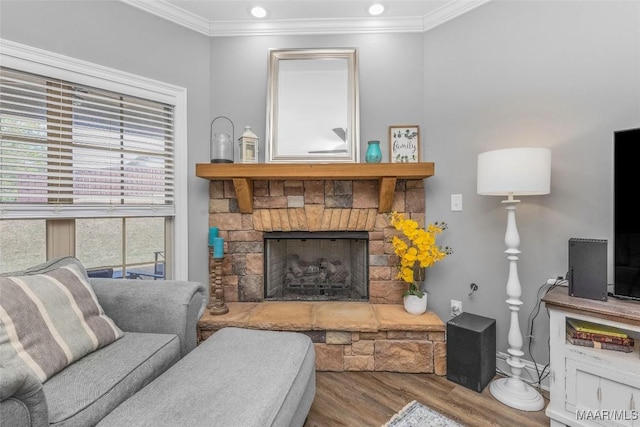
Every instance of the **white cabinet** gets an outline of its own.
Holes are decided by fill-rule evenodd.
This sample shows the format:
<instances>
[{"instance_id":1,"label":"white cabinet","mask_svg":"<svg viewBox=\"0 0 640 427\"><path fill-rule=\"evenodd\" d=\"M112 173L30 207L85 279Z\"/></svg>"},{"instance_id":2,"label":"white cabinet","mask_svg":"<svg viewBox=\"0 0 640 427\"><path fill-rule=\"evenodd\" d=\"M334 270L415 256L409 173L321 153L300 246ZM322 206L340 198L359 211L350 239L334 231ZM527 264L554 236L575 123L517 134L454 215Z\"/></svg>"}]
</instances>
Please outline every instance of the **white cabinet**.
<instances>
[{"instance_id":1,"label":"white cabinet","mask_svg":"<svg viewBox=\"0 0 640 427\"><path fill-rule=\"evenodd\" d=\"M550 402L545 413L551 418L551 426L617 426L640 427L640 352L638 346L640 342L640 302L610 300L605 302L567 296L567 288L556 288L543 298L550 314ZM636 340L636 346L633 352L627 353L579 346L568 343L566 339L566 318L580 319L623 329Z\"/></svg>"}]
</instances>

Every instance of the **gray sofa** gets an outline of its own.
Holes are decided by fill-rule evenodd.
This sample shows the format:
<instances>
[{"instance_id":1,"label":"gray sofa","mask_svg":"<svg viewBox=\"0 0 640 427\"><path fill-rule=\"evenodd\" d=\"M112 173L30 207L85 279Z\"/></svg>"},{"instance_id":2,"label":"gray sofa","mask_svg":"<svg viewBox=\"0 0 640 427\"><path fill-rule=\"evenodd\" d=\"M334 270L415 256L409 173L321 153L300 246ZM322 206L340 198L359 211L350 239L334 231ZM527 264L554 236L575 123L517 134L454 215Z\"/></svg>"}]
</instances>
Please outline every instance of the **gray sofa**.
<instances>
[{"instance_id":1,"label":"gray sofa","mask_svg":"<svg viewBox=\"0 0 640 427\"><path fill-rule=\"evenodd\" d=\"M196 323L205 310L208 299L207 287L197 282L87 278L104 312L125 333L121 338L77 360L43 382L30 371L6 364L0 358L0 424L14 427L27 426L157 426L194 425L211 426L302 426L315 394L315 354L310 339L303 334L224 328L196 348ZM69 258L47 264L44 269L74 260Z\"/></svg>"},{"instance_id":2,"label":"gray sofa","mask_svg":"<svg viewBox=\"0 0 640 427\"><path fill-rule=\"evenodd\" d=\"M124 333L122 338L83 357L43 383L28 370L18 370L13 366L7 366L0 359L0 424L14 427L23 426L65 425L82 426L94 425L115 408L148 384L196 347L196 323L204 312L208 298L207 288L200 283L183 281L128 280L116 279L92 278L86 277L105 312ZM3 275L11 276L44 272L69 264L80 264L73 258L63 258L23 271Z\"/></svg>"}]
</instances>

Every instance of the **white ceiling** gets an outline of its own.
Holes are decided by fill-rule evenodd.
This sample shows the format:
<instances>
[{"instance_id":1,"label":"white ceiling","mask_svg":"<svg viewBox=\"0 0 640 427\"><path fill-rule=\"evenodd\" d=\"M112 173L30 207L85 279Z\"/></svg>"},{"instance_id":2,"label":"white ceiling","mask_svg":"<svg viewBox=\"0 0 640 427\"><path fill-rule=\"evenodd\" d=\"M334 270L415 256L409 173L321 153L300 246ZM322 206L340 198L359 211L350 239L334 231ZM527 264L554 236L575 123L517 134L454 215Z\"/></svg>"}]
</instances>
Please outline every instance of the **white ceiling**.
<instances>
[{"instance_id":1,"label":"white ceiling","mask_svg":"<svg viewBox=\"0 0 640 427\"><path fill-rule=\"evenodd\" d=\"M388 32L423 32L435 27L483 4L491 0L382 0L376 1L385 5L386 11L378 17L369 17L367 9L375 0L332 0L326 1L304 0L287 1L273 0L120 0L125 3L209 36L267 35L284 34L334 34ZM253 18L248 11L254 6L261 6L268 10L268 17L261 19Z\"/></svg>"}]
</instances>

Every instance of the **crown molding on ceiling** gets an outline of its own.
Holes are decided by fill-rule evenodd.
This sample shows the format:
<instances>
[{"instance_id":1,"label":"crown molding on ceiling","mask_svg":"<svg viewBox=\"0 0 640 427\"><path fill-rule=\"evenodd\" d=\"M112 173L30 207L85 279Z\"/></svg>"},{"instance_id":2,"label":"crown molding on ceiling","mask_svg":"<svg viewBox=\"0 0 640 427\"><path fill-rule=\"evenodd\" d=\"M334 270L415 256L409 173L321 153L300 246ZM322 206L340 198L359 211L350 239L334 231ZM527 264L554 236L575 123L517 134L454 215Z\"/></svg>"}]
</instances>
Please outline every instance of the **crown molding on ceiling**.
<instances>
[{"instance_id":1,"label":"crown molding on ceiling","mask_svg":"<svg viewBox=\"0 0 640 427\"><path fill-rule=\"evenodd\" d=\"M185 10L163 0L119 0L122 2L182 26L205 35L210 36L210 32L211 22L203 18Z\"/></svg>"},{"instance_id":2,"label":"crown molding on ceiling","mask_svg":"<svg viewBox=\"0 0 640 427\"><path fill-rule=\"evenodd\" d=\"M424 20L423 31L427 31L468 12L492 0L470 0L466 1L452 0L439 8L424 16Z\"/></svg>"},{"instance_id":3,"label":"crown molding on ceiling","mask_svg":"<svg viewBox=\"0 0 640 427\"><path fill-rule=\"evenodd\" d=\"M404 18L389 18L374 21L368 18L348 19L295 19L252 22L226 21L212 22L210 36L216 37L227 36L268 35L302 35L325 34L352 34L392 32L423 32L423 18Z\"/></svg>"},{"instance_id":4,"label":"crown molding on ceiling","mask_svg":"<svg viewBox=\"0 0 640 427\"><path fill-rule=\"evenodd\" d=\"M124 3L210 37L236 36L277 35L345 34L425 32L474 9L492 0L451 0L447 3L422 17L387 17L348 19L296 19L252 21L210 21L176 6L164 0L119 0Z\"/></svg>"}]
</instances>

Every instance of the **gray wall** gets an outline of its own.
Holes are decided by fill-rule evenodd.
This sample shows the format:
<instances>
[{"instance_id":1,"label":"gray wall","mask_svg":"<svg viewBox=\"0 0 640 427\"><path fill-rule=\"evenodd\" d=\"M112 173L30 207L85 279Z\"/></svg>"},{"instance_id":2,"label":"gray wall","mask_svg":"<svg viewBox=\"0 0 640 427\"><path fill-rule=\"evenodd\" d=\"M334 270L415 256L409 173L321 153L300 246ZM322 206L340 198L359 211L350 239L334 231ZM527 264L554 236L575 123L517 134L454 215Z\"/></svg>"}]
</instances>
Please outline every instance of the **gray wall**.
<instances>
[{"instance_id":1,"label":"gray wall","mask_svg":"<svg viewBox=\"0 0 640 427\"><path fill-rule=\"evenodd\" d=\"M237 139L246 125L251 126L261 140L261 160L264 160L264 141L266 118L266 92L268 76L268 52L270 48L306 48L325 47L330 48L357 47L359 60L361 161L363 162L368 140L384 141L382 149L388 154L388 124L421 124L423 117L423 34L373 34L369 35L235 37L213 38L211 45L211 85L212 89L211 108L213 116L223 115L229 117L235 125ZM224 123L216 122L214 131L226 129Z\"/></svg>"},{"instance_id":2,"label":"gray wall","mask_svg":"<svg viewBox=\"0 0 640 427\"><path fill-rule=\"evenodd\" d=\"M207 161L210 120L219 115L229 116L236 126L236 139L244 126L251 125L264 143L268 48L303 47L355 47L359 48L361 95L361 150L371 138L386 141L388 124L419 124L422 134L423 160L436 162L436 175L426 181L427 216L429 221L444 220L450 225L439 241L454 248L455 254L428 271L429 306L445 321L449 319L449 299L462 300L464 310L497 319L498 351L506 352L509 321L505 289L507 269L504 241L506 215L499 198L475 195L477 153L492 149L528 145L550 147L553 153L551 195L522 198L517 214L522 253L519 266L524 302L519 319L523 330L536 303L538 288L549 278L567 273L567 240L572 237L612 239L611 144L613 130L640 126L640 3L627 1L589 2L494 1L423 34L238 37L210 39L117 2L1 2L0 37L186 87L188 91L189 173L189 279L207 282L206 242L208 182L194 177L193 164ZM536 322L533 352L537 363L547 363L548 322L543 309ZM463 194L463 212L449 212L450 194ZM479 291L469 298L469 283L478 283ZM388 159L388 147L383 143L384 156Z\"/></svg>"},{"instance_id":3,"label":"gray wall","mask_svg":"<svg viewBox=\"0 0 640 427\"><path fill-rule=\"evenodd\" d=\"M0 37L9 40L183 87L187 89L188 130L189 252L189 277L193 280L208 282L207 240L208 214L208 182L195 176L195 163L207 160L209 156L208 134L210 89L209 70L209 38L205 36L116 1L1 1L0 6Z\"/></svg>"},{"instance_id":4,"label":"gray wall","mask_svg":"<svg viewBox=\"0 0 640 427\"><path fill-rule=\"evenodd\" d=\"M428 218L445 220L450 226L441 240L454 248L455 253L431 271L429 276L430 304L444 320L448 318L449 299L461 299L465 311L497 319L497 350L504 352L508 347L509 312L505 303L508 266L505 251L506 212L498 197L476 195L476 163L479 152L500 148L530 146L549 147L552 151L551 195L522 198L516 214L521 241L518 269L523 291L520 324L523 331L527 330L527 319L535 307L538 290L547 279L566 274L568 266L568 239L572 237L606 239L612 255L612 136L614 130L640 126L640 2L499 1L495 0L425 34L424 54L425 116L424 142L428 159L436 163L436 175L426 181ZM548 318L543 307L535 323L534 359L539 363L547 363ZM463 194L463 212L449 212L451 193ZM469 298L469 285L474 282L480 290ZM609 259L610 282L613 259Z\"/></svg>"}]
</instances>

